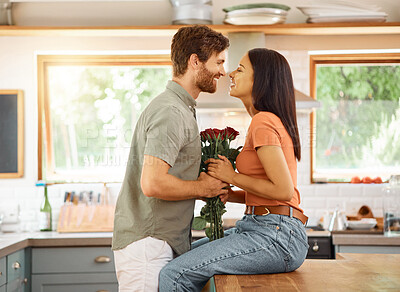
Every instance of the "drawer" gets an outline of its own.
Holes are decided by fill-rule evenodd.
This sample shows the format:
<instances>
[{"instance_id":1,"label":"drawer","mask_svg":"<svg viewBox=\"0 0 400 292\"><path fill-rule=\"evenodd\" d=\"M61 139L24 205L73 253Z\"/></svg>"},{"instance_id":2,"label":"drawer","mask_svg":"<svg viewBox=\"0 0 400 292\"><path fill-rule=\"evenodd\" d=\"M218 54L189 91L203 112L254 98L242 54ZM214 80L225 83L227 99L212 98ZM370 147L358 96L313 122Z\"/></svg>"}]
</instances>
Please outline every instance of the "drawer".
<instances>
[{"instance_id":1,"label":"drawer","mask_svg":"<svg viewBox=\"0 0 400 292\"><path fill-rule=\"evenodd\" d=\"M4 257L0 259L0 286L4 285L6 282L7 274L6 257Z\"/></svg>"},{"instance_id":2,"label":"drawer","mask_svg":"<svg viewBox=\"0 0 400 292\"><path fill-rule=\"evenodd\" d=\"M89 272L87 273L102 272L115 272L113 253L110 247L75 247L71 248L32 248L32 274L71 273L82 273Z\"/></svg>"},{"instance_id":3,"label":"drawer","mask_svg":"<svg viewBox=\"0 0 400 292\"><path fill-rule=\"evenodd\" d=\"M332 247L331 238L329 237L309 237L308 240L309 247L308 251L307 258L312 259L328 259L332 258Z\"/></svg>"},{"instance_id":4,"label":"drawer","mask_svg":"<svg viewBox=\"0 0 400 292\"><path fill-rule=\"evenodd\" d=\"M17 280L22 281L25 277L25 250L21 250L7 256L7 282L9 283L15 280Z\"/></svg>"},{"instance_id":5,"label":"drawer","mask_svg":"<svg viewBox=\"0 0 400 292\"><path fill-rule=\"evenodd\" d=\"M102 273L101 275L97 274L89 273L83 274L50 274L32 275L32 291L51 292L74 292L101 291L118 292L118 285L115 273Z\"/></svg>"}]
</instances>

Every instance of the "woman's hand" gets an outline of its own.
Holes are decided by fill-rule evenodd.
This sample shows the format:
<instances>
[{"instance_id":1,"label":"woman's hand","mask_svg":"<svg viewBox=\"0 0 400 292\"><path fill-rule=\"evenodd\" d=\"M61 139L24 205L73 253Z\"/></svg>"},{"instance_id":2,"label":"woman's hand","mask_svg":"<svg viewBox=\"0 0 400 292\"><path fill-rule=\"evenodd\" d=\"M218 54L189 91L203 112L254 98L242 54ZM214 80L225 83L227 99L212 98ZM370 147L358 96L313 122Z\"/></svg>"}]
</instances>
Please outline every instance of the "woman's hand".
<instances>
[{"instance_id":1,"label":"woman's hand","mask_svg":"<svg viewBox=\"0 0 400 292\"><path fill-rule=\"evenodd\" d=\"M233 184L233 177L234 177L236 173L233 168L231 163L230 162L225 156L219 155L217 156L221 159L215 159L211 158L204 162L209 165L208 166L208 174L220 180L230 184Z\"/></svg>"}]
</instances>

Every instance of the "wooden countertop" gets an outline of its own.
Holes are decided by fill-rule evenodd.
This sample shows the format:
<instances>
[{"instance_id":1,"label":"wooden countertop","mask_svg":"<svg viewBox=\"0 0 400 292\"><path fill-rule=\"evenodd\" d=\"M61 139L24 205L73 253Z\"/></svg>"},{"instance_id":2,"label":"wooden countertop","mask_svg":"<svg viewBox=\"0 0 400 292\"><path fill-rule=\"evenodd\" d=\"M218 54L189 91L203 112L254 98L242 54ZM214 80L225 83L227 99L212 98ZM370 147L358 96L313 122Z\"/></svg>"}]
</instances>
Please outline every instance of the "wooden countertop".
<instances>
[{"instance_id":1,"label":"wooden countertop","mask_svg":"<svg viewBox=\"0 0 400 292\"><path fill-rule=\"evenodd\" d=\"M214 275L216 292L262 291L389 291L400 291L400 254L337 254L337 260L318 260L306 259L303 265L296 271L289 273L258 275Z\"/></svg>"}]
</instances>

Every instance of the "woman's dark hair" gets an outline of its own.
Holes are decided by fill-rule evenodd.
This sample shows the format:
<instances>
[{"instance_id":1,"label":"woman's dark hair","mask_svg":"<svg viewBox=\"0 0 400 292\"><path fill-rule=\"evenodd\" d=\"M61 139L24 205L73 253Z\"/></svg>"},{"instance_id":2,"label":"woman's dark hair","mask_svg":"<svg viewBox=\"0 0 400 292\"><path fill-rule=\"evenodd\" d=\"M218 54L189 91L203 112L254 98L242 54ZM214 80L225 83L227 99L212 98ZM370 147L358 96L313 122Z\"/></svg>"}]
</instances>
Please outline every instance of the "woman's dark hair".
<instances>
[{"instance_id":1,"label":"woman's dark hair","mask_svg":"<svg viewBox=\"0 0 400 292\"><path fill-rule=\"evenodd\" d=\"M286 59L276 51L263 48L257 48L249 51L248 55L254 71L254 78L252 94L253 100L253 104L256 110L261 111L267 111L272 113L280 118L286 130L290 136L293 144L295 156L299 162L301 158L301 148L299 135L296 116L296 108L293 81L290 67Z\"/></svg>"},{"instance_id":2,"label":"woman's dark hair","mask_svg":"<svg viewBox=\"0 0 400 292\"><path fill-rule=\"evenodd\" d=\"M173 37L171 45L171 58L173 65L173 75L178 77L184 74L187 70L189 57L193 54L196 54L201 62L205 62L210 58L213 53L220 53L229 47L229 41L227 37L204 25L194 25L180 28L176 34Z\"/></svg>"}]
</instances>

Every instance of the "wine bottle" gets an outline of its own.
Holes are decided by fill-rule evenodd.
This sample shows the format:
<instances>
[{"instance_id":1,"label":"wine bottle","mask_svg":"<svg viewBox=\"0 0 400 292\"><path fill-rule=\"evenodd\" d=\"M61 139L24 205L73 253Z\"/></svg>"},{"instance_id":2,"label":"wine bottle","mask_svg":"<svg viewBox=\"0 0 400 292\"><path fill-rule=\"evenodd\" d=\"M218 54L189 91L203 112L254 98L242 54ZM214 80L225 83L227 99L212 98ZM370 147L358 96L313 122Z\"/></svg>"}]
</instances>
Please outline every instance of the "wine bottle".
<instances>
[{"instance_id":1,"label":"wine bottle","mask_svg":"<svg viewBox=\"0 0 400 292\"><path fill-rule=\"evenodd\" d=\"M43 185L44 187L44 195L43 202L42 202L39 214L39 227L40 231L52 231L52 210L48 197L47 187L46 183L36 184L38 185Z\"/></svg>"}]
</instances>

